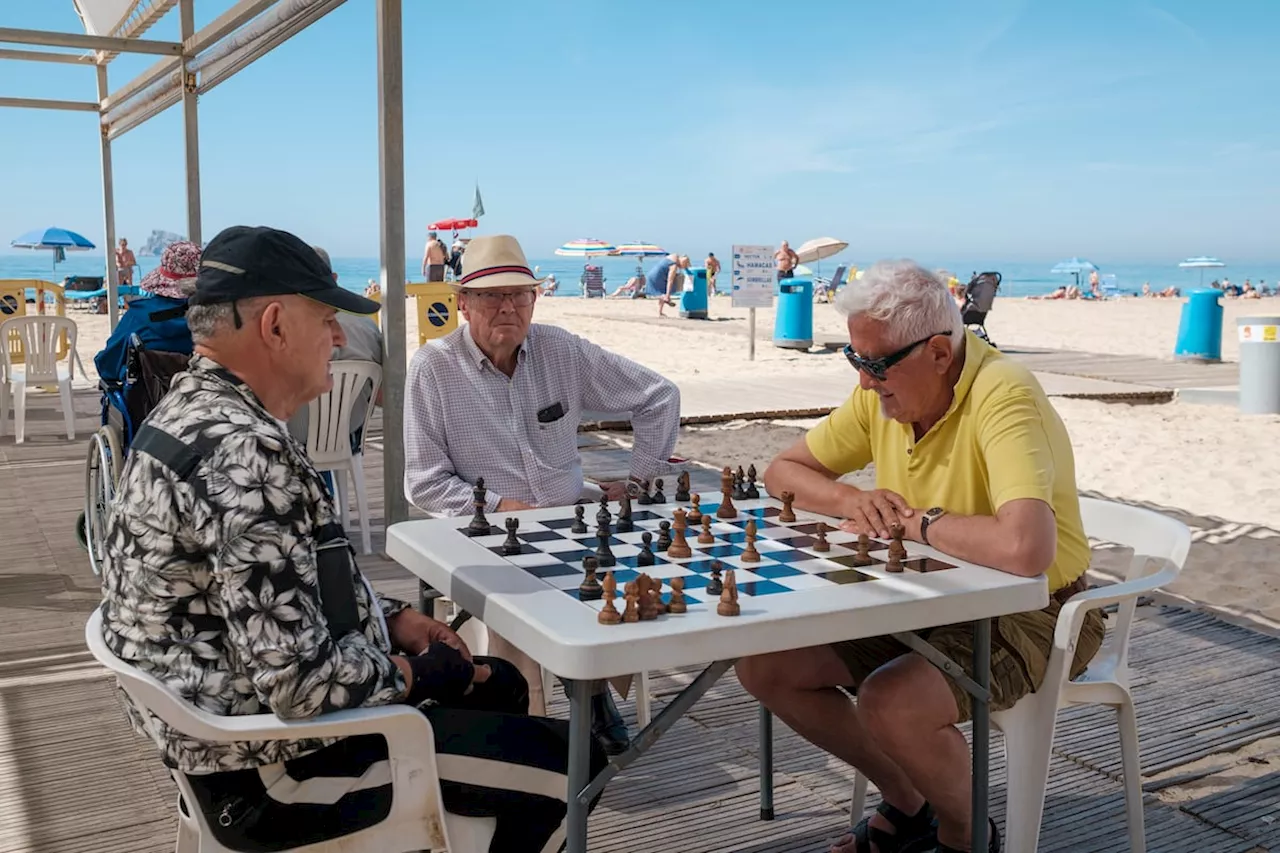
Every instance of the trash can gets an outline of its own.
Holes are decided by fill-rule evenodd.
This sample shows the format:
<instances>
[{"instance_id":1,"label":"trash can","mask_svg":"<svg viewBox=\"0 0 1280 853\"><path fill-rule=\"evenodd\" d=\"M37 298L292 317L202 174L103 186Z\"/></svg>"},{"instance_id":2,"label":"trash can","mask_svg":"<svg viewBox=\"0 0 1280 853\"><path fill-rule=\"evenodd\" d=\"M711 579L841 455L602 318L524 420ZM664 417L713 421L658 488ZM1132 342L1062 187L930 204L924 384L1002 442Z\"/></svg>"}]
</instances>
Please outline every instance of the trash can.
<instances>
[{"instance_id":1,"label":"trash can","mask_svg":"<svg viewBox=\"0 0 1280 853\"><path fill-rule=\"evenodd\" d=\"M706 268L691 268L686 271L684 284L679 304L679 316L688 319L707 319L708 299L707 272Z\"/></svg>"},{"instance_id":2,"label":"trash can","mask_svg":"<svg viewBox=\"0 0 1280 853\"><path fill-rule=\"evenodd\" d=\"M793 278L779 280L777 289L778 295L773 342L776 347L806 350L813 346L813 283L811 279Z\"/></svg>"},{"instance_id":3,"label":"trash can","mask_svg":"<svg viewBox=\"0 0 1280 853\"><path fill-rule=\"evenodd\" d=\"M1187 302L1183 305L1175 349L1175 358L1181 360L1208 362L1218 362L1221 358L1221 345L1223 318L1223 309L1220 299L1222 292L1212 289L1191 291Z\"/></svg>"},{"instance_id":4,"label":"trash can","mask_svg":"<svg viewBox=\"0 0 1280 853\"><path fill-rule=\"evenodd\" d=\"M1240 352L1239 387L1239 411L1249 414L1280 414L1280 316L1238 317L1237 322Z\"/></svg>"}]
</instances>

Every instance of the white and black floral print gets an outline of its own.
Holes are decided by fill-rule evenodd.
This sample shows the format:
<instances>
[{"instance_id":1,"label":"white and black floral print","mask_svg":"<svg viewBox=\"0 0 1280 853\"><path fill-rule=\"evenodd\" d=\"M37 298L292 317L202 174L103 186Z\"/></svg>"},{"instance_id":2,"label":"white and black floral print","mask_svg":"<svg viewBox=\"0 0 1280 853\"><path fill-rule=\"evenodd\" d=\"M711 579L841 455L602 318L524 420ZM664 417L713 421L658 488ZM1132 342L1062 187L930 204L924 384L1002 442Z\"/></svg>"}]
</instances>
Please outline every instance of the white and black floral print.
<instances>
[{"instance_id":1,"label":"white and black floral print","mask_svg":"<svg viewBox=\"0 0 1280 853\"><path fill-rule=\"evenodd\" d=\"M109 558L104 573L104 637L116 654L163 681L202 710L221 715L273 713L282 718L308 718L331 710L394 703L403 697L406 684L392 660L383 620L408 605L388 599L371 600L371 590L354 575L353 582L360 629L334 637L323 615L317 580L315 532L337 520L324 483L282 423L265 410L249 389L209 359L196 356L149 418L148 425L189 446L203 445L202 461L187 478L148 452L133 449L124 468L107 530ZM195 773L241 769L295 758L332 741L215 744L189 738L128 706L136 729L154 738L168 766Z\"/></svg>"}]
</instances>

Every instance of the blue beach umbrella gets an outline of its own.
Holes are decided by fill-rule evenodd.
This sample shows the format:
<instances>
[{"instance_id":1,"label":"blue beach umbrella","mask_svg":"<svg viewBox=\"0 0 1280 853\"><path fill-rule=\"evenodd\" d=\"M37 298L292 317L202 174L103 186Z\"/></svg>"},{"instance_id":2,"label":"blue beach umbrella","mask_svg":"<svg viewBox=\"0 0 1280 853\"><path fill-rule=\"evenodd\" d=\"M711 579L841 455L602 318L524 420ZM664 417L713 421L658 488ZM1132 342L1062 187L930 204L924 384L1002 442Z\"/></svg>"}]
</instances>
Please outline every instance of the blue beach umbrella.
<instances>
[{"instance_id":1,"label":"blue beach umbrella","mask_svg":"<svg viewBox=\"0 0 1280 853\"><path fill-rule=\"evenodd\" d=\"M41 250L49 250L53 251L54 267L59 262L65 260L65 251L85 251L94 249L95 245L80 234L63 228L50 227L29 232L11 242L12 247Z\"/></svg>"},{"instance_id":2,"label":"blue beach umbrella","mask_svg":"<svg viewBox=\"0 0 1280 853\"><path fill-rule=\"evenodd\" d=\"M1097 266L1088 261L1073 257L1067 261L1063 261L1054 266L1050 271L1053 274L1072 274L1075 278L1075 283L1078 288L1079 284L1079 277L1082 272L1093 272L1098 270Z\"/></svg>"}]
</instances>

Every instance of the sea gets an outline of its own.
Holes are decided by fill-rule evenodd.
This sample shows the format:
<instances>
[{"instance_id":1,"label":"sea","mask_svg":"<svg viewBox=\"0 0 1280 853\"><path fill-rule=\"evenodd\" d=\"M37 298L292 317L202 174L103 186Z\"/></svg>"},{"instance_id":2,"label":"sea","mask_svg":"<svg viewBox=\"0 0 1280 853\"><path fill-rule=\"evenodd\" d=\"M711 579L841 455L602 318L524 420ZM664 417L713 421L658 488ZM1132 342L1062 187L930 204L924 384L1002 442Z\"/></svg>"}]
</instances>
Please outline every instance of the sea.
<instances>
[{"instance_id":1,"label":"sea","mask_svg":"<svg viewBox=\"0 0 1280 853\"><path fill-rule=\"evenodd\" d=\"M1275 287L1280 278L1280 261L1230 264L1225 268L1180 269L1176 262L1107 264L1096 260L1103 283L1109 291L1125 295L1138 295L1146 282L1157 292L1171 286L1181 288L1183 293L1209 283L1216 278L1227 278L1240 285L1248 278L1257 286ZM1002 274L1001 296L1018 298L1048 294L1064 284L1074 283L1074 276L1049 273L1058 260L1029 263L950 261L944 259L921 261L932 269L946 269L966 283L974 272L997 271ZM50 252L33 252L0 255L0 279L38 279L60 283L68 276L105 276L105 260L102 255L71 253L54 267ZM540 278L553 273L559 284L555 297L580 296L580 278L585 261L579 259L554 257L530 260ZM361 293L371 280L379 280L378 258L332 258L341 285ZM623 286L638 267L636 258L592 258L589 263L602 267L608 292ZM872 262L846 254L807 265L817 275L829 276L840 264L864 265ZM141 273L135 272L135 282L160 263L157 256L138 256ZM410 281L422 281L420 256L406 259ZM659 262L657 258L646 258L642 267L647 270ZM722 259L731 255L727 250L716 255ZM727 277L727 271L721 273L722 283Z\"/></svg>"}]
</instances>

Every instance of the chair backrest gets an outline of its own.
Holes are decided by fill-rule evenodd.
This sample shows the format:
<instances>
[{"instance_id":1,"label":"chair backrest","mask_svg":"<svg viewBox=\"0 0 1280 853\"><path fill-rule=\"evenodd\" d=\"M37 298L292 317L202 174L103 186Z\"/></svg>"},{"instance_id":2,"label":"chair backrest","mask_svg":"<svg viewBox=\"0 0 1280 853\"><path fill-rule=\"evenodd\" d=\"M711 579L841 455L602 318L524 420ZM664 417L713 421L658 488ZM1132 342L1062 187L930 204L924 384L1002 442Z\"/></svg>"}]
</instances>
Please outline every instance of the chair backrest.
<instances>
[{"instance_id":1,"label":"chair backrest","mask_svg":"<svg viewBox=\"0 0 1280 853\"><path fill-rule=\"evenodd\" d=\"M30 385L57 381L57 362L75 349L78 328L73 320L57 316L14 316L0 323L0 340L4 343L3 354L7 368L17 363L25 363L25 378ZM70 359L68 363L70 378L74 379L74 359ZM15 358L15 353L20 353L22 358Z\"/></svg>"},{"instance_id":2,"label":"chair backrest","mask_svg":"<svg viewBox=\"0 0 1280 853\"><path fill-rule=\"evenodd\" d=\"M308 404L307 453L318 467L350 459L352 455L350 443L351 423L354 408L361 403L361 392L368 385L372 385L363 423L368 423L381 381L382 374L381 367L374 362L354 360L338 360L330 363L333 385L331 390Z\"/></svg>"},{"instance_id":3,"label":"chair backrest","mask_svg":"<svg viewBox=\"0 0 1280 853\"><path fill-rule=\"evenodd\" d=\"M1132 581L1141 579L1161 571L1170 570L1170 581L1183 569L1191 543L1191 535L1187 526L1170 517L1144 508L1082 496L1080 503L1085 534L1090 538L1132 549L1133 553L1124 581ZM1117 655L1120 667L1126 665L1130 631L1137 604L1135 596L1120 603L1115 624L1108 640L1111 653Z\"/></svg>"},{"instance_id":4,"label":"chair backrest","mask_svg":"<svg viewBox=\"0 0 1280 853\"><path fill-rule=\"evenodd\" d=\"M604 296L605 292L603 272L599 266L587 265L584 269L582 279L582 283L584 294L589 296L598 295Z\"/></svg>"}]
</instances>

